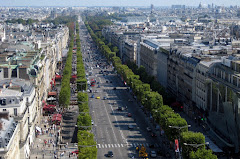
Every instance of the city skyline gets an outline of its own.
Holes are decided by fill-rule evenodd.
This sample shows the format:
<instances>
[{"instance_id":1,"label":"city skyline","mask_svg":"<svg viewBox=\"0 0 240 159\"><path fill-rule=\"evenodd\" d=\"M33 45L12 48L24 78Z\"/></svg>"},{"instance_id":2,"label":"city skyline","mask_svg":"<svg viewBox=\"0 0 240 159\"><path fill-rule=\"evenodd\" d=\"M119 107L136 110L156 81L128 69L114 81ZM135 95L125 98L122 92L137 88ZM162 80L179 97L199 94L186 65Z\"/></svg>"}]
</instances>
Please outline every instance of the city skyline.
<instances>
[{"instance_id":1,"label":"city skyline","mask_svg":"<svg viewBox=\"0 0 240 159\"><path fill-rule=\"evenodd\" d=\"M228 0L228 1L227 5L225 0L197 0L191 1L193 0L173 0L168 2L161 0L150 0L146 1L142 0L130 0L132 1L126 0L115 1L111 0L93 0L89 1L81 0L51 0L53 1L45 0L10 0L6 1L0 1L0 6L148 6L152 4L155 6L168 6L180 4L179 5L193 6L197 6L201 3L203 6L207 7L208 4L212 4L220 6L239 5L238 1L234 0Z\"/></svg>"}]
</instances>

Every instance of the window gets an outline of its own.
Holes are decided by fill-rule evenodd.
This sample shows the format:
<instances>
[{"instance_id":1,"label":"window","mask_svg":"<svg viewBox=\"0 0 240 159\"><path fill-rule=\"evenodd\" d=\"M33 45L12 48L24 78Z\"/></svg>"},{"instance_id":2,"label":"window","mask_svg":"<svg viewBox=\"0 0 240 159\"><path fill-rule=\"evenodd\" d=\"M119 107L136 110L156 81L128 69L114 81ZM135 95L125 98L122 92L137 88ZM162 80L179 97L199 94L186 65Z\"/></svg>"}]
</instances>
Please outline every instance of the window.
<instances>
[{"instance_id":1,"label":"window","mask_svg":"<svg viewBox=\"0 0 240 159\"><path fill-rule=\"evenodd\" d=\"M17 116L17 108L14 108L14 115Z\"/></svg>"}]
</instances>

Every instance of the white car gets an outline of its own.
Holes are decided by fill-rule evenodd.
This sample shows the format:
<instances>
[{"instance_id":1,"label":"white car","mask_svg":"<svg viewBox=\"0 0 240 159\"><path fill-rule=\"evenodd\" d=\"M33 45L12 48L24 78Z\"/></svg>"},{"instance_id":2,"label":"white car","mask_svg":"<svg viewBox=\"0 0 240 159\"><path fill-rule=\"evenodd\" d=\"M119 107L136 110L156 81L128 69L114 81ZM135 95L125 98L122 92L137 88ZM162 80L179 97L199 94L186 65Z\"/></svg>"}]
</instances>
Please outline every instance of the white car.
<instances>
[{"instance_id":1,"label":"white car","mask_svg":"<svg viewBox=\"0 0 240 159\"><path fill-rule=\"evenodd\" d=\"M91 124L94 125L94 121L92 120L91 119Z\"/></svg>"},{"instance_id":2,"label":"white car","mask_svg":"<svg viewBox=\"0 0 240 159\"><path fill-rule=\"evenodd\" d=\"M155 151L151 151L150 154L151 157L156 158L157 156L157 155Z\"/></svg>"}]
</instances>

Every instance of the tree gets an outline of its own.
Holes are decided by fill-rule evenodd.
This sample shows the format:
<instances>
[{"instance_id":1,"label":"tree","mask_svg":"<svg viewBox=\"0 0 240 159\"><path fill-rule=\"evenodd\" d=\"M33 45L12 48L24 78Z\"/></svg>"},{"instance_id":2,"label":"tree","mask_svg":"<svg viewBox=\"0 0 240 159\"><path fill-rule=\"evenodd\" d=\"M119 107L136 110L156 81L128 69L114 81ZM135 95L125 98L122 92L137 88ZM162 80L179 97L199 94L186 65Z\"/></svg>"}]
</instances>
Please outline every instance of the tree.
<instances>
[{"instance_id":1,"label":"tree","mask_svg":"<svg viewBox=\"0 0 240 159\"><path fill-rule=\"evenodd\" d=\"M173 140L178 139L181 133L181 132L185 132L189 130L188 129L187 125L188 125L185 119L181 118L180 115L176 115L175 117L167 118L166 122L166 126L165 131L167 135L169 140L171 141L175 141ZM175 128L173 127L184 127L185 125L186 127L181 129ZM171 127L168 126L173 126Z\"/></svg>"},{"instance_id":2,"label":"tree","mask_svg":"<svg viewBox=\"0 0 240 159\"><path fill-rule=\"evenodd\" d=\"M89 113L82 113L78 116L77 123L78 127L82 130L91 130L91 115L90 117Z\"/></svg>"},{"instance_id":3,"label":"tree","mask_svg":"<svg viewBox=\"0 0 240 159\"><path fill-rule=\"evenodd\" d=\"M201 133L197 133L189 131L190 132L185 132L181 133L180 138L181 142L180 142L182 149L182 154L184 157L185 158L189 158L189 153L192 151L197 151L199 149L205 149L205 136ZM194 144L198 145L198 146L187 145L189 144ZM202 144L204 145L199 145L201 144Z\"/></svg>"},{"instance_id":4,"label":"tree","mask_svg":"<svg viewBox=\"0 0 240 159\"><path fill-rule=\"evenodd\" d=\"M189 156L189 159L217 159L217 156L211 153L213 152L210 150L203 149L199 149L195 152L192 151Z\"/></svg>"}]
</instances>

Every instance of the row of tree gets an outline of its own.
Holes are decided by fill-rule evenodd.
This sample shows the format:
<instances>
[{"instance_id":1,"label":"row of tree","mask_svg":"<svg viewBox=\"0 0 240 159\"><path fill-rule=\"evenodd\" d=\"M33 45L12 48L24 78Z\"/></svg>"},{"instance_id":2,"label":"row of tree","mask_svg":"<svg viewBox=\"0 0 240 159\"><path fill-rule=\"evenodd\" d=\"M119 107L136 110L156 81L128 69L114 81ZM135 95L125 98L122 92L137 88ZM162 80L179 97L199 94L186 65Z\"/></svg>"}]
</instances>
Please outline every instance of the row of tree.
<instances>
[{"instance_id":1,"label":"row of tree","mask_svg":"<svg viewBox=\"0 0 240 159\"><path fill-rule=\"evenodd\" d=\"M12 20L9 19L4 22L9 23L16 23L26 25L33 25L31 24L35 23L39 21L36 19L29 19L25 20L21 18L17 19L10 19Z\"/></svg>"},{"instance_id":2,"label":"row of tree","mask_svg":"<svg viewBox=\"0 0 240 159\"><path fill-rule=\"evenodd\" d=\"M78 91L86 90L87 88L87 81L85 77L85 70L83 61L82 57L81 48L80 40L79 31L79 26L77 22L76 27L76 33L77 33L76 37L77 49L76 54L77 52L77 87Z\"/></svg>"},{"instance_id":3,"label":"row of tree","mask_svg":"<svg viewBox=\"0 0 240 159\"><path fill-rule=\"evenodd\" d=\"M169 140L172 141L181 138L181 144L184 158L190 158L199 154L207 154L202 158L216 158L216 156L211 153L204 153L209 151L205 149L205 136L201 133L188 132L188 125L185 119L181 118L181 116L173 111L172 108L167 105L164 105L162 96L157 92L151 90L150 85L141 81L139 75L134 74L132 70L126 65L122 64L121 59L115 55L117 54L111 50L108 45L107 46L101 38L103 37L98 37L92 29L88 22L84 22L92 38L96 43L101 52L106 56L108 60L112 62L114 66L118 73L121 77L132 89L137 98L146 109L150 111L155 120L161 127L166 133ZM196 149L192 146L189 146L189 144L196 145L203 145L197 148L203 153L196 153ZM190 157L189 154L193 154ZM188 144L187 146L183 143Z\"/></svg>"},{"instance_id":4,"label":"row of tree","mask_svg":"<svg viewBox=\"0 0 240 159\"><path fill-rule=\"evenodd\" d=\"M77 16L76 15L74 16L59 16L54 19L50 19L52 18L50 17L46 19L42 21L44 22L47 23L53 23L55 25L63 24L67 24L71 22L75 22L77 20Z\"/></svg>"},{"instance_id":5,"label":"row of tree","mask_svg":"<svg viewBox=\"0 0 240 159\"><path fill-rule=\"evenodd\" d=\"M78 95L78 99L79 115L77 120L78 130L78 136L77 134L78 144L79 153L78 155L79 159L87 159L85 158L93 159L97 159L97 154L96 141L94 141L94 135L88 131L92 130L91 129L91 117L89 113L88 101L88 97L87 93L83 92L79 92Z\"/></svg>"},{"instance_id":6,"label":"row of tree","mask_svg":"<svg viewBox=\"0 0 240 159\"><path fill-rule=\"evenodd\" d=\"M70 103L71 88L70 87L70 80L72 73L72 56L73 52L72 52L74 44L74 22L72 22L68 24L70 37L69 48L65 65L62 76L61 87L60 93L59 96L59 105L63 107L68 107Z\"/></svg>"},{"instance_id":7,"label":"row of tree","mask_svg":"<svg viewBox=\"0 0 240 159\"><path fill-rule=\"evenodd\" d=\"M79 151L78 158L81 159L96 159L97 157L97 152L96 143L94 140L94 135L88 131L92 130L91 129L92 125L91 121L91 117L89 113L88 98L88 97L87 93L83 92L79 92L77 97L78 99L79 115L77 120L78 132L77 136L78 142L78 147ZM76 25L76 33L77 55L77 85L78 91L82 91L87 89L87 81L85 77L85 72L83 60L82 58L81 47L80 39L79 34L79 26L77 22Z\"/></svg>"}]
</instances>

